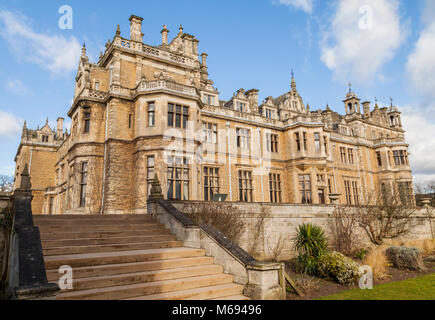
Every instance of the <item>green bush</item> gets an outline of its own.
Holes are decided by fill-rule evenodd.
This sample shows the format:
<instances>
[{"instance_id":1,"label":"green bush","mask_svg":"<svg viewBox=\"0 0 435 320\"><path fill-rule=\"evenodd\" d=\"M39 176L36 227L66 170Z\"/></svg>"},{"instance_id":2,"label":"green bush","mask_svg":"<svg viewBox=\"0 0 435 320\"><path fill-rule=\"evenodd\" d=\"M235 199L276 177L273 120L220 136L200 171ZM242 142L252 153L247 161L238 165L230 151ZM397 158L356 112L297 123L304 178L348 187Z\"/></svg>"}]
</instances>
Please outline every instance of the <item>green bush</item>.
<instances>
[{"instance_id":1,"label":"green bush","mask_svg":"<svg viewBox=\"0 0 435 320\"><path fill-rule=\"evenodd\" d=\"M322 228L318 226L311 224L303 224L298 227L296 237L293 239L295 248L298 253L298 262L302 268L305 273L313 275L316 273L318 259L326 253L328 248L328 240Z\"/></svg>"},{"instance_id":2,"label":"green bush","mask_svg":"<svg viewBox=\"0 0 435 320\"><path fill-rule=\"evenodd\" d=\"M330 277L334 279L339 283L345 285L352 285L357 284L361 275L359 269L359 265L351 259L338 252L330 252L323 255L318 259L317 264L317 274L322 277Z\"/></svg>"}]
</instances>

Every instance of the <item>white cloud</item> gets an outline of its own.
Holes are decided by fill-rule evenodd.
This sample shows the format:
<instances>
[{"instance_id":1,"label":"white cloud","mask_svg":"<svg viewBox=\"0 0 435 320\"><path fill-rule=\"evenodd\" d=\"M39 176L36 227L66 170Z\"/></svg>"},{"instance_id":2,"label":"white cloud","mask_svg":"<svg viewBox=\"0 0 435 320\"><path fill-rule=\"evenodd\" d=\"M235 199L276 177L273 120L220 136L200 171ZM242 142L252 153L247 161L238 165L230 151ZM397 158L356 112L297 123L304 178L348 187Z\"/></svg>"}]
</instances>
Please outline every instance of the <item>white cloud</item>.
<instances>
[{"instance_id":1,"label":"white cloud","mask_svg":"<svg viewBox=\"0 0 435 320\"><path fill-rule=\"evenodd\" d=\"M359 0L339 0L336 4L335 13L324 33L321 43L322 60L328 68L334 72L335 78L349 80L353 82L362 83L370 82L379 77L378 73L383 65L390 60L406 38L407 31L400 20L398 0L367 0L363 2Z\"/></svg>"},{"instance_id":2,"label":"white cloud","mask_svg":"<svg viewBox=\"0 0 435 320\"><path fill-rule=\"evenodd\" d=\"M430 122L430 109L415 108L409 107L404 107L402 110L402 121L404 128L406 131L406 140L409 144L410 160L415 182L421 182L435 178L435 139L433 138L435 133L435 123Z\"/></svg>"},{"instance_id":3,"label":"white cloud","mask_svg":"<svg viewBox=\"0 0 435 320\"><path fill-rule=\"evenodd\" d=\"M10 48L17 58L35 63L44 68L48 69L51 73L56 75L76 70L81 52L81 46L78 40L72 36L68 39L60 35L49 35L37 32L32 29L28 20L25 16L18 15L6 10L0 10L0 35L7 41Z\"/></svg>"},{"instance_id":4,"label":"white cloud","mask_svg":"<svg viewBox=\"0 0 435 320\"><path fill-rule=\"evenodd\" d=\"M18 79L14 80L8 80L6 83L6 87L9 91L19 95L24 95L28 93L29 91L29 90L25 84L20 80L16 80Z\"/></svg>"},{"instance_id":5,"label":"white cloud","mask_svg":"<svg viewBox=\"0 0 435 320\"><path fill-rule=\"evenodd\" d=\"M277 4L280 4L293 7L297 9L301 9L302 10L305 12L310 13L313 11L313 0L278 0Z\"/></svg>"},{"instance_id":6,"label":"white cloud","mask_svg":"<svg viewBox=\"0 0 435 320\"><path fill-rule=\"evenodd\" d=\"M23 120L20 119L9 113L0 110L0 137L4 137L16 139L17 137L20 133L22 129L22 126Z\"/></svg>"},{"instance_id":7,"label":"white cloud","mask_svg":"<svg viewBox=\"0 0 435 320\"><path fill-rule=\"evenodd\" d=\"M432 1L429 1L422 19L427 24L421 33L413 51L408 58L407 66L407 70L410 75L410 79L415 89L428 97L435 98L435 23L434 19L435 15L434 13L435 5Z\"/></svg>"}]
</instances>

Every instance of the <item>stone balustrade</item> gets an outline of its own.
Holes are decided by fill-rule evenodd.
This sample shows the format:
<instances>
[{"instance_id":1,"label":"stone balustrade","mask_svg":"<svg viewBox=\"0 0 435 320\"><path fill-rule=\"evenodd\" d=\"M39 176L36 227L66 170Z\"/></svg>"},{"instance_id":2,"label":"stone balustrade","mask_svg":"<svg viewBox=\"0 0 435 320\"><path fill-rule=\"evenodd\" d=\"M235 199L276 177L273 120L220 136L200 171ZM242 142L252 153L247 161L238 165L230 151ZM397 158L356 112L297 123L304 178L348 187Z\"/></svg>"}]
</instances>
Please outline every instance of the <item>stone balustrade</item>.
<instances>
[{"instance_id":1,"label":"stone balustrade","mask_svg":"<svg viewBox=\"0 0 435 320\"><path fill-rule=\"evenodd\" d=\"M142 81L138 86L136 92L137 94L147 92L158 90L163 90L168 91L193 97L198 97L198 95L195 88L190 86L183 85L173 82L175 81L163 80L155 80L151 81Z\"/></svg>"}]
</instances>

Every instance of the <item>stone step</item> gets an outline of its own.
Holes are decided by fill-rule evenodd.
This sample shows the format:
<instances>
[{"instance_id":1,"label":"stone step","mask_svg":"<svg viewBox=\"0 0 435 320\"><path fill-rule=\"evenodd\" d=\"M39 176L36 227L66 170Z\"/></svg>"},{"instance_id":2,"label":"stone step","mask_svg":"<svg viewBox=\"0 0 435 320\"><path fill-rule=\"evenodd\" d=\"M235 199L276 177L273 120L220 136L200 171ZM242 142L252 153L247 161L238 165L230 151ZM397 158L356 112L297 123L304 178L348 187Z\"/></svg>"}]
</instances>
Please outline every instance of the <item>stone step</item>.
<instances>
[{"instance_id":1,"label":"stone step","mask_svg":"<svg viewBox=\"0 0 435 320\"><path fill-rule=\"evenodd\" d=\"M141 250L161 248L174 248L181 247L184 243L181 241L154 241L156 242L136 243L119 244L99 245L80 246L66 247L61 247L43 248L43 252L44 256L62 255L69 254L95 253L102 252L126 251L137 250Z\"/></svg>"},{"instance_id":2,"label":"stone step","mask_svg":"<svg viewBox=\"0 0 435 320\"><path fill-rule=\"evenodd\" d=\"M40 225L39 229L41 233L62 232L82 232L101 231L105 232L110 231L135 231L142 230L148 228L162 228L162 226L155 223L141 223L137 224L115 225L88 225L78 226L68 225L50 226Z\"/></svg>"},{"instance_id":3,"label":"stone step","mask_svg":"<svg viewBox=\"0 0 435 320\"><path fill-rule=\"evenodd\" d=\"M147 214L143 214L109 215L71 215L63 214L61 215L33 215L34 222L35 221L58 220L80 220L84 219L93 220L130 220L146 218L152 218L152 216Z\"/></svg>"},{"instance_id":4,"label":"stone step","mask_svg":"<svg viewBox=\"0 0 435 320\"><path fill-rule=\"evenodd\" d=\"M87 253L89 254L73 254L54 256L44 256L46 267L47 270L56 269L56 270L62 266L67 265L73 268L118 264L127 263L132 263L164 260L171 259L175 259L199 257L205 257L205 252L201 249L182 248L169 248L115 252Z\"/></svg>"},{"instance_id":5,"label":"stone step","mask_svg":"<svg viewBox=\"0 0 435 320\"><path fill-rule=\"evenodd\" d=\"M116 244L139 243L153 242L166 241L175 241L176 237L172 235L148 235L144 236L123 237L101 238L92 238L72 239L50 240L43 240L42 243L43 248L64 247L99 245Z\"/></svg>"},{"instance_id":6,"label":"stone step","mask_svg":"<svg viewBox=\"0 0 435 320\"><path fill-rule=\"evenodd\" d=\"M117 220L113 219L62 219L56 220L52 219L40 220L35 220L34 224L38 226L48 227L49 226L80 226L93 225L110 226L117 225L115 226L124 225L134 225L140 223L158 223L150 217L143 217L139 219L121 219Z\"/></svg>"},{"instance_id":7,"label":"stone step","mask_svg":"<svg viewBox=\"0 0 435 320\"><path fill-rule=\"evenodd\" d=\"M149 271L143 272L123 274L119 275L99 276L79 279L75 279L73 283L73 291L80 291L92 289L120 286L143 283L186 278L210 275L215 275L223 272L223 267L212 264L208 265L187 267L173 269Z\"/></svg>"},{"instance_id":8,"label":"stone step","mask_svg":"<svg viewBox=\"0 0 435 320\"><path fill-rule=\"evenodd\" d=\"M218 285L213 286L198 288L177 291L171 292L167 292L158 294L135 297L126 299L127 300L202 300L213 299L231 296L242 297L241 295L243 288L242 286L232 283L228 284Z\"/></svg>"},{"instance_id":9,"label":"stone step","mask_svg":"<svg viewBox=\"0 0 435 320\"><path fill-rule=\"evenodd\" d=\"M161 260L142 262L116 264L96 266L92 266L73 268L73 278L77 279L100 276L101 275L114 275L150 271L171 269L195 266L208 265L213 264L214 259L210 257L199 257L175 259ZM47 277L49 282L57 282L62 275L58 273L57 268L52 270L47 270Z\"/></svg>"},{"instance_id":10,"label":"stone step","mask_svg":"<svg viewBox=\"0 0 435 320\"><path fill-rule=\"evenodd\" d=\"M233 279L232 275L222 274L218 274L212 275L160 281L113 287L92 289L88 290L62 293L57 296L57 300L117 300L148 295L154 295L156 294L190 289L228 284L232 283Z\"/></svg>"},{"instance_id":11,"label":"stone step","mask_svg":"<svg viewBox=\"0 0 435 320\"><path fill-rule=\"evenodd\" d=\"M41 240L52 240L75 239L103 238L122 237L136 236L153 235L171 235L170 231L161 226L156 225L156 226L140 229L142 230L126 231L93 231L83 232L79 231L75 232L74 231L66 232L58 232L60 231L52 232L47 232L41 233Z\"/></svg>"}]
</instances>

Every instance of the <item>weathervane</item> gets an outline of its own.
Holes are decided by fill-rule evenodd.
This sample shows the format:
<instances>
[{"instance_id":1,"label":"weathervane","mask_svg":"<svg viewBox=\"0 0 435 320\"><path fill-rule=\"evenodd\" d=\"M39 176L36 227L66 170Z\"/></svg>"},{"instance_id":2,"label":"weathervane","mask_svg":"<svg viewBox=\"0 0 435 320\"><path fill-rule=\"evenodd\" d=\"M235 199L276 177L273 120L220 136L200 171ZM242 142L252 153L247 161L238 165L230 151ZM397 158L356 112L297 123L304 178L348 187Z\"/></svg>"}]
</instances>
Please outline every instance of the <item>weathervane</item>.
<instances>
[{"instance_id":1,"label":"weathervane","mask_svg":"<svg viewBox=\"0 0 435 320\"><path fill-rule=\"evenodd\" d=\"M348 86L349 84L349 92L352 92L352 83L349 82Z\"/></svg>"},{"instance_id":2,"label":"weathervane","mask_svg":"<svg viewBox=\"0 0 435 320\"><path fill-rule=\"evenodd\" d=\"M390 105L393 106L393 99L394 98L390 97Z\"/></svg>"}]
</instances>

